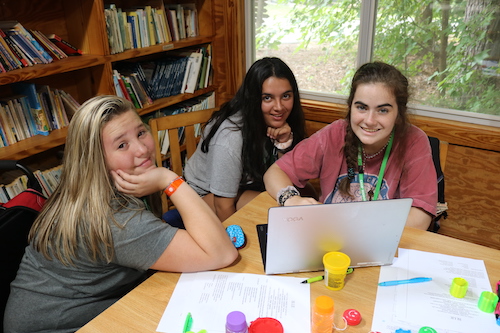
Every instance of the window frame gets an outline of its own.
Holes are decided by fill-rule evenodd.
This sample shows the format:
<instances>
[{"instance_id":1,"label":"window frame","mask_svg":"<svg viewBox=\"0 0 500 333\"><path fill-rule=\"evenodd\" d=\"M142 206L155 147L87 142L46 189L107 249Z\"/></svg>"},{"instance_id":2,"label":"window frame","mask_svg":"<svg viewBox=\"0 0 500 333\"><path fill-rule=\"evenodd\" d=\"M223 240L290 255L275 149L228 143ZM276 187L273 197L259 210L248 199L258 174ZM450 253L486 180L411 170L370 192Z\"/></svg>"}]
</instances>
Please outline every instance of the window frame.
<instances>
[{"instance_id":1,"label":"window frame","mask_svg":"<svg viewBox=\"0 0 500 333\"><path fill-rule=\"evenodd\" d=\"M432 118L455 121L478 125L490 126L500 128L500 116L491 115L452 109L448 109L418 104L410 104L411 111L415 115ZM371 61L373 50L378 0L362 0L360 18L360 36L358 40L358 50L356 62L358 67L362 64ZM255 33L254 29L255 23L254 16L255 0L245 0L245 26L246 70L248 70L255 60ZM338 104L345 104L347 97L337 94L332 94L321 92L316 92L304 90L300 90L301 98L313 101L324 102Z\"/></svg>"}]
</instances>

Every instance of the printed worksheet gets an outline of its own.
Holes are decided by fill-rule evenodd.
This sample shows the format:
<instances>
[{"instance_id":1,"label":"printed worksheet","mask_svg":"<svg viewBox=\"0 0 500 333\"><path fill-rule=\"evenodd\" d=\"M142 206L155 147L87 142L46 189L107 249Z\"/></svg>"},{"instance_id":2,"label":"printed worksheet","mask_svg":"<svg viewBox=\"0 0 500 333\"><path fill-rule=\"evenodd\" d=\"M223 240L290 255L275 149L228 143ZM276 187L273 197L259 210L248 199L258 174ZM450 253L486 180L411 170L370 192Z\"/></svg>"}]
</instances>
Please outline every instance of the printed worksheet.
<instances>
[{"instance_id":1,"label":"printed worksheet","mask_svg":"<svg viewBox=\"0 0 500 333\"><path fill-rule=\"evenodd\" d=\"M404 280L419 277L431 277L432 281L391 286L378 286L374 315L372 326L372 331L391 333L401 328L413 332L418 332L420 328L425 326L430 327L441 333L467 333L476 332L487 333L500 332L500 326L497 325L494 313L486 313L480 310L477 305L480 295L483 291L492 291L486 269L483 261L466 258L406 249L399 249L399 256L395 260L393 265L381 267L379 282L395 280ZM467 293L464 298L455 298L450 293L451 281L456 277L464 278L469 284Z\"/></svg>"},{"instance_id":2,"label":"printed worksheet","mask_svg":"<svg viewBox=\"0 0 500 333\"><path fill-rule=\"evenodd\" d=\"M197 273L183 273L180 278L157 328L157 332L177 333L182 332L187 314L191 312L192 320L192 326L191 331L197 332L203 329L210 333L225 333L225 324L227 314L233 311L240 311L245 314L248 324L260 317L270 317L279 320L287 333L299 333L310 332L310 284L301 284L302 278L239 273L213 272L199 272Z\"/></svg>"}]
</instances>

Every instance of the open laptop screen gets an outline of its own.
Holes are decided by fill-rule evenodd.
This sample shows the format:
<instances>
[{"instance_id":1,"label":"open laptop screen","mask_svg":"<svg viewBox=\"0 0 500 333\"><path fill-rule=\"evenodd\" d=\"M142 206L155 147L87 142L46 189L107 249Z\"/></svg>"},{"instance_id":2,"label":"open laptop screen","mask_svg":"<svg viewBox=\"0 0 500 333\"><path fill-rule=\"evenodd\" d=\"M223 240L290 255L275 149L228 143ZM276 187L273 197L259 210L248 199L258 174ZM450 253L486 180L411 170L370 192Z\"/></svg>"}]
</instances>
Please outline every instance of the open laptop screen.
<instances>
[{"instance_id":1,"label":"open laptop screen","mask_svg":"<svg viewBox=\"0 0 500 333\"><path fill-rule=\"evenodd\" d=\"M269 209L267 229L262 225L257 225L257 230L266 274L273 274L323 270L322 258L325 253L333 251L345 252L351 259L351 267L359 267L385 265L392 264L412 203L412 198L373 201L282 207L273 207Z\"/></svg>"}]
</instances>

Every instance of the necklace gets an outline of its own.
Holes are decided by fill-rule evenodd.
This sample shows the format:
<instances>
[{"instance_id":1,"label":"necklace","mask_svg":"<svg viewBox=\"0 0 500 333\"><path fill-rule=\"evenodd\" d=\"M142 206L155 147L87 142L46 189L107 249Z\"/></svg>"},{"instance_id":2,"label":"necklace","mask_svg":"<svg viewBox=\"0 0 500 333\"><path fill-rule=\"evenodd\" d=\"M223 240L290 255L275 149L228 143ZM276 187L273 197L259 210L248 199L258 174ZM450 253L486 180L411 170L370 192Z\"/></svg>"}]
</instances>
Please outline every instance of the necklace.
<instances>
[{"instance_id":1,"label":"necklace","mask_svg":"<svg viewBox=\"0 0 500 333\"><path fill-rule=\"evenodd\" d=\"M364 150L364 146L363 149L363 155L365 159L371 159L377 156L384 151L384 149L388 146L390 139L389 139L383 147L377 152L376 153L371 155L367 155Z\"/></svg>"}]
</instances>

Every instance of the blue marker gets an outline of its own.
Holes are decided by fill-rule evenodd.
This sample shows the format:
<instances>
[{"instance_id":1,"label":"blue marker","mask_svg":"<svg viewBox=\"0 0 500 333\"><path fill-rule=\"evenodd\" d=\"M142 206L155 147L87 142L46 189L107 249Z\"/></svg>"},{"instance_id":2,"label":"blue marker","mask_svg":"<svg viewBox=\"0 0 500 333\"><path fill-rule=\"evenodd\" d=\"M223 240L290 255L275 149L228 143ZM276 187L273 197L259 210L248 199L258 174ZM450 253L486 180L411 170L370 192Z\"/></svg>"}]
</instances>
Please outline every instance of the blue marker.
<instances>
[{"instance_id":1,"label":"blue marker","mask_svg":"<svg viewBox=\"0 0 500 333\"><path fill-rule=\"evenodd\" d=\"M418 278L414 278L406 280L397 280L381 282L377 285L382 286L391 286L403 284L416 283L431 281L432 279L433 278L425 277L416 277Z\"/></svg>"}]
</instances>

